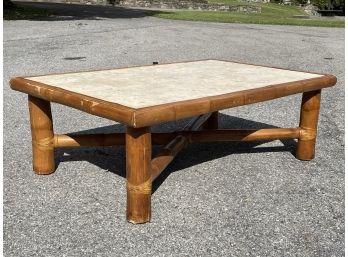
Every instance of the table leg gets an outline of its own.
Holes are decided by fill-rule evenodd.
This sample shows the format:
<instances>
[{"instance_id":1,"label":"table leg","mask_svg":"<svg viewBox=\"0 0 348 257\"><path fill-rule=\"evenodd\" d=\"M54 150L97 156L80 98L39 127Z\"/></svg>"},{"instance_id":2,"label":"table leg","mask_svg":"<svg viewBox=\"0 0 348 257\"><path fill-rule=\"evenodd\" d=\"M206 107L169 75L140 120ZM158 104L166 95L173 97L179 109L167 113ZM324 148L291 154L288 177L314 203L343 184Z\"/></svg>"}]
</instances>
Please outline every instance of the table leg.
<instances>
[{"instance_id":1,"label":"table leg","mask_svg":"<svg viewBox=\"0 0 348 257\"><path fill-rule=\"evenodd\" d=\"M135 224L140 223L145 223L151 220L151 196L152 190L151 167L151 132L150 127L138 128L127 127L126 138L126 155L127 177L127 220L130 222Z\"/></svg>"},{"instance_id":2,"label":"table leg","mask_svg":"<svg viewBox=\"0 0 348 257\"><path fill-rule=\"evenodd\" d=\"M46 175L54 172L55 167L54 156L54 150L53 141L54 137L52 117L51 110L50 102L29 95L28 97L30 118L32 139L32 147L33 169L36 174Z\"/></svg>"},{"instance_id":3,"label":"table leg","mask_svg":"<svg viewBox=\"0 0 348 257\"><path fill-rule=\"evenodd\" d=\"M303 93L301 108L300 121L300 135L298 141L296 154L296 158L303 160L310 160L314 158L315 154L315 147L317 128L319 114L321 90L312 91Z\"/></svg>"},{"instance_id":4,"label":"table leg","mask_svg":"<svg viewBox=\"0 0 348 257\"><path fill-rule=\"evenodd\" d=\"M218 129L219 124L218 121L218 111L214 112L212 112L211 115L207 120L202 127L204 129Z\"/></svg>"}]
</instances>

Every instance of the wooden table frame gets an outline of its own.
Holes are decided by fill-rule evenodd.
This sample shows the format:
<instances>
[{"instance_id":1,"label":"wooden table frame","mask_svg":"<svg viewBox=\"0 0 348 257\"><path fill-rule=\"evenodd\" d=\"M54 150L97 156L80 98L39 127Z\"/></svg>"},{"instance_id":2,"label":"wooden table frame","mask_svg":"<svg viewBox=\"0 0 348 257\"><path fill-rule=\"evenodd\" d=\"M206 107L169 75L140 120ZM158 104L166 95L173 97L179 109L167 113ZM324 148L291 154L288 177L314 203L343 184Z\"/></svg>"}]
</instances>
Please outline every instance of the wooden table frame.
<instances>
[{"instance_id":1,"label":"wooden table frame","mask_svg":"<svg viewBox=\"0 0 348 257\"><path fill-rule=\"evenodd\" d=\"M151 203L152 183L184 147L194 142L231 141L243 141L289 139L298 139L296 157L300 160L310 160L314 157L320 102L321 89L336 84L336 78L331 75L323 75L322 77L238 92L229 94L138 109L134 109L56 88L23 78L16 78L11 80L11 87L16 90L24 92L28 94L32 138L33 168L36 174L50 174L55 171L54 149L70 147L126 145L127 186L127 220L132 223L145 223L151 220ZM218 110L269 100L297 93L303 93L300 116L299 127L291 128L275 128L251 130L218 129ZM84 135L69 134L63 135L54 134L50 102L57 102L93 114L126 124L127 128L126 133L120 133ZM197 117L181 131L162 133L151 133L151 126L165 121L176 120L193 116ZM165 145L156 157L152 158L152 144Z\"/></svg>"}]
</instances>

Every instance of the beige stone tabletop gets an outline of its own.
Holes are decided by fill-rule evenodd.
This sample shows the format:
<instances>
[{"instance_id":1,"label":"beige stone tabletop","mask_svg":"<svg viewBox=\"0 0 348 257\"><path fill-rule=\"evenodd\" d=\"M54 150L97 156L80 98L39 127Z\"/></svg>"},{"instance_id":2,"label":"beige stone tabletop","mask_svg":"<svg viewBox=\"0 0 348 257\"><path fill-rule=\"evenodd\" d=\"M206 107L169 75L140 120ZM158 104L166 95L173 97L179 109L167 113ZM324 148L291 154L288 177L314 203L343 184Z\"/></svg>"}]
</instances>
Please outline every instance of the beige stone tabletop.
<instances>
[{"instance_id":1,"label":"beige stone tabletop","mask_svg":"<svg viewBox=\"0 0 348 257\"><path fill-rule=\"evenodd\" d=\"M133 108L140 108L211 96L219 95L278 84L303 80L324 76L322 75L244 64L225 61L211 60L168 64L117 69L40 76L34 77L27 77L27 79L106 101L119 104Z\"/></svg>"}]
</instances>

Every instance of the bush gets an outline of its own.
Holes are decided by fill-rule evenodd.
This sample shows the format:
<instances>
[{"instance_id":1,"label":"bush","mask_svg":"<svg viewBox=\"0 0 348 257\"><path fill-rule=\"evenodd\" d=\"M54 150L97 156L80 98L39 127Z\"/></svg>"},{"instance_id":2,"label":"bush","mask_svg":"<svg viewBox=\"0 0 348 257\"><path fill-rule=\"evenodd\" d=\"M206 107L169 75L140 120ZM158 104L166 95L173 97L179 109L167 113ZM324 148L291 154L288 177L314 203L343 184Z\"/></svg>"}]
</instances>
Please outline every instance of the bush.
<instances>
[{"instance_id":1,"label":"bush","mask_svg":"<svg viewBox=\"0 0 348 257\"><path fill-rule=\"evenodd\" d=\"M324 10L344 10L345 5L345 1L343 0L311 0L311 3L319 8L319 9Z\"/></svg>"}]
</instances>

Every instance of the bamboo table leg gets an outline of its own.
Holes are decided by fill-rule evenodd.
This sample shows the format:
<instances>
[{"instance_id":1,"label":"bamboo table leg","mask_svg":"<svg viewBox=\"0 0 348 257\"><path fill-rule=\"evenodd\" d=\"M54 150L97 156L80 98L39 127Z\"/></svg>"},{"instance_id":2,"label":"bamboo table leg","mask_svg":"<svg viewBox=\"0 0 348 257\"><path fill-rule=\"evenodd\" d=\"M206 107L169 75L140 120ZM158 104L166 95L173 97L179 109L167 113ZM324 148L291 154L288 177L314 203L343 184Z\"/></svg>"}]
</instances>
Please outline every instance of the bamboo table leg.
<instances>
[{"instance_id":1,"label":"bamboo table leg","mask_svg":"<svg viewBox=\"0 0 348 257\"><path fill-rule=\"evenodd\" d=\"M312 91L303 93L301 108L300 121L300 135L298 141L296 154L296 158L303 160L310 160L314 158L315 154L315 145L319 113L320 105L320 96L321 90Z\"/></svg>"},{"instance_id":2,"label":"bamboo table leg","mask_svg":"<svg viewBox=\"0 0 348 257\"><path fill-rule=\"evenodd\" d=\"M203 125L202 128L205 129L218 129L218 111L214 112L212 112L211 115Z\"/></svg>"},{"instance_id":3,"label":"bamboo table leg","mask_svg":"<svg viewBox=\"0 0 348 257\"><path fill-rule=\"evenodd\" d=\"M126 138L126 155L127 177L127 220L132 223L145 223L151 220L151 193L152 189L151 168L151 134L150 127L138 128L127 127Z\"/></svg>"},{"instance_id":4,"label":"bamboo table leg","mask_svg":"<svg viewBox=\"0 0 348 257\"><path fill-rule=\"evenodd\" d=\"M54 140L53 126L51 110L50 102L34 97L29 95L28 97L30 118L32 139L32 145L33 169L35 173L40 174L44 174L46 175L54 172L55 166L54 159L54 155L53 138Z\"/></svg>"}]
</instances>

